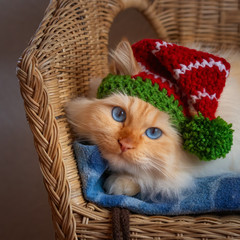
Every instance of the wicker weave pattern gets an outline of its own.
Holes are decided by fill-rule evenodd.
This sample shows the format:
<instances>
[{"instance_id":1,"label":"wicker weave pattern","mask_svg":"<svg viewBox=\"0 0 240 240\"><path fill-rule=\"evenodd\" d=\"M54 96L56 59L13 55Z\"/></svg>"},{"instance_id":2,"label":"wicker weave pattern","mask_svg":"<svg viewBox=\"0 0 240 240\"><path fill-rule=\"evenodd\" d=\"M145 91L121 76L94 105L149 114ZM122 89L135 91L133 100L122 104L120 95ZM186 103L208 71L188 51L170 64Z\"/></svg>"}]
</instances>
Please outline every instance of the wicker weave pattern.
<instances>
[{"instance_id":1,"label":"wicker weave pattern","mask_svg":"<svg viewBox=\"0 0 240 240\"><path fill-rule=\"evenodd\" d=\"M73 138L65 117L64 106L70 99L80 95L85 95L88 88L89 79L96 76L104 76L108 73L107 64L107 52L109 30L115 16L121 11L130 7L135 7L149 20L157 33L163 40L182 43L195 40L204 42L206 46L219 47L230 47L240 48L240 4L238 0L180 0L145 0L141 1L135 0L52 0L38 29L19 61L17 73L20 83L21 93L24 101L27 118L34 137L35 146L39 156L40 166L44 179L44 183L49 194L49 199L52 209L53 220L57 239L111 239L111 212L107 210L86 202L81 194L81 186L71 146ZM191 217L182 216L176 217L165 217L161 216L149 217L131 214L130 219L130 229L132 239L235 239L240 239L240 215L220 217L213 215L209 216Z\"/></svg>"}]
</instances>

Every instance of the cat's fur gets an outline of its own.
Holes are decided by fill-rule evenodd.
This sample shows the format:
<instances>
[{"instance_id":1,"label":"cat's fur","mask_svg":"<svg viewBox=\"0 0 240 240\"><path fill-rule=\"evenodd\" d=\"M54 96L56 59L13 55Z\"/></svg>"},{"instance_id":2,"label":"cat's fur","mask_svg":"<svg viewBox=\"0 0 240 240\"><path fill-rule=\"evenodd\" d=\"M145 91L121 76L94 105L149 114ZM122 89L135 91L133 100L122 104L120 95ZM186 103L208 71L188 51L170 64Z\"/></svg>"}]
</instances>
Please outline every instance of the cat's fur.
<instances>
[{"instance_id":1,"label":"cat's fur","mask_svg":"<svg viewBox=\"0 0 240 240\"><path fill-rule=\"evenodd\" d=\"M134 195L140 191L143 197L147 196L153 199L157 193L161 192L163 196L178 195L181 189L193 186L193 177L206 176L220 174L225 172L234 171L240 172L240 121L239 117L240 113L240 53L220 52L215 54L225 57L231 64L231 71L219 102L219 106L216 116L220 116L229 123L233 123L234 135L233 145L231 151L225 159L219 159L208 162L201 161L192 155L182 149L181 141L181 137L177 131L171 125L168 114L160 111L151 105L135 97L130 97L123 94L114 94L104 99L89 98L78 98L69 103L67 107L67 113L69 121L73 126L75 131L81 138L89 140L98 146L104 158L108 160L110 169L113 173L105 182L104 187L109 194L119 194ZM118 46L116 50L112 52L113 63L110 68L113 73L118 74L127 74L134 75L141 69L134 58L129 42L123 41ZM113 119L111 113L113 106L118 106L125 110L127 117L124 123L118 122ZM144 133L148 127L157 127L161 129L163 134L159 139L151 140ZM128 151L122 151L121 149L121 143L128 147Z\"/></svg>"}]
</instances>

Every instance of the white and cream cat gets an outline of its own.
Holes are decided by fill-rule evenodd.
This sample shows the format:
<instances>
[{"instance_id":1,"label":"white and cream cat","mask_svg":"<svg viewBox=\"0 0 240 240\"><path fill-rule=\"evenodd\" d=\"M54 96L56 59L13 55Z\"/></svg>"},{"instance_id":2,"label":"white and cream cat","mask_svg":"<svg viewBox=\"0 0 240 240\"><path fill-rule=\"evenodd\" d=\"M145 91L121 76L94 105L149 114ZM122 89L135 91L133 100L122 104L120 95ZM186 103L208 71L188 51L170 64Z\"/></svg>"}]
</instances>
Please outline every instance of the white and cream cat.
<instances>
[{"instance_id":1,"label":"white and cream cat","mask_svg":"<svg viewBox=\"0 0 240 240\"><path fill-rule=\"evenodd\" d=\"M216 116L220 116L229 123L233 124L234 133L233 138L233 145L231 150L226 157L208 162L202 161L182 149L181 137L177 131L171 125L168 114L160 111L148 103L143 101L136 97L132 97L122 94L114 94L104 99L95 99L97 86L99 81L92 82L91 91L88 98L78 98L70 102L66 108L68 118L78 136L82 138L90 141L98 146L103 157L108 161L110 169L112 173L105 182L104 187L109 194L114 194L118 195L122 194L131 196L141 192L143 197L149 197L153 199L156 194L160 192L164 196L178 195L183 188L193 187L193 178L220 174L231 171L235 171L240 172L240 53L228 52L213 53L227 59L231 65L231 71L220 99L218 110ZM112 73L124 75L132 75L136 74L141 70L140 67L134 58L130 44L126 41L121 41L116 50L111 53L113 61L110 67ZM149 138L145 131L152 127L161 129L161 137L154 139ZM118 109L117 116L121 118L125 121L117 121L113 108Z\"/></svg>"}]
</instances>

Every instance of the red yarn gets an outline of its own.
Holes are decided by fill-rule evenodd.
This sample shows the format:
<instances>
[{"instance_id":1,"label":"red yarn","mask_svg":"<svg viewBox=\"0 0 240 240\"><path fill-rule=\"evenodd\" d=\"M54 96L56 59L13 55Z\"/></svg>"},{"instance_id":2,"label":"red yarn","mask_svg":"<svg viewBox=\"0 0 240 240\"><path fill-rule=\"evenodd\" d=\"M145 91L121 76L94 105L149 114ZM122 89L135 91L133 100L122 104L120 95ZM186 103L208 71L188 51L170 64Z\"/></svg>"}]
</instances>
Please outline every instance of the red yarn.
<instances>
[{"instance_id":1,"label":"red yarn","mask_svg":"<svg viewBox=\"0 0 240 240\"><path fill-rule=\"evenodd\" d=\"M230 64L223 58L204 52L165 42L161 40L148 39L144 39L132 45L133 52L136 59L142 67L142 71L137 75L132 77L140 76L144 79L151 79L152 83L157 83L161 91L164 87L167 91L169 96L172 95L179 101L179 105L183 106L184 115L189 115L189 108L192 104L196 111L200 111L204 117L208 117L210 120L215 118L215 113L218 106L218 100L223 90L230 68Z\"/></svg>"}]
</instances>

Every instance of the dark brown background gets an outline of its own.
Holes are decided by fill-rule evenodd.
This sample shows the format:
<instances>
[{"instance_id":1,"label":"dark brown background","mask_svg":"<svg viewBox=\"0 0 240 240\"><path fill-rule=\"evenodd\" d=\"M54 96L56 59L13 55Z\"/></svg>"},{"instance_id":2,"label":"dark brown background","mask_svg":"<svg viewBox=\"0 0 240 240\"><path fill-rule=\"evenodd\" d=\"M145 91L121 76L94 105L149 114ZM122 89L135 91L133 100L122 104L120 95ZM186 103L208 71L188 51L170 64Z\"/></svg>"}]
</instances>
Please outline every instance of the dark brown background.
<instances>
[{"instance_id":1,"label":"dark brown background","mask_svg":"<svg viewBox=\"0 0 240 240\"><path fill-rule=\"evenodd\" d=\"M29 240L49 240L54 239L54 234L51 219L50 208L48 204L48 197L43 185L37 157L34 148L31 134L26 121L23 104L19 90L18 81L15 75L17 60L27 45L29 40L36 30L43 16L45 10L49 2L48 0L0 0L0 28L1 32L0 41L0 148L1 154L0 177L0 187L1 191L0 202L1 209L0 214L0 240L7 240L20 239ZM126 36L132 43L145 37L155 38L156 35L142 15L132 8L117 16L110 32L110 48L113 48L123 36Z\"/></svg>"}]
</instances>

